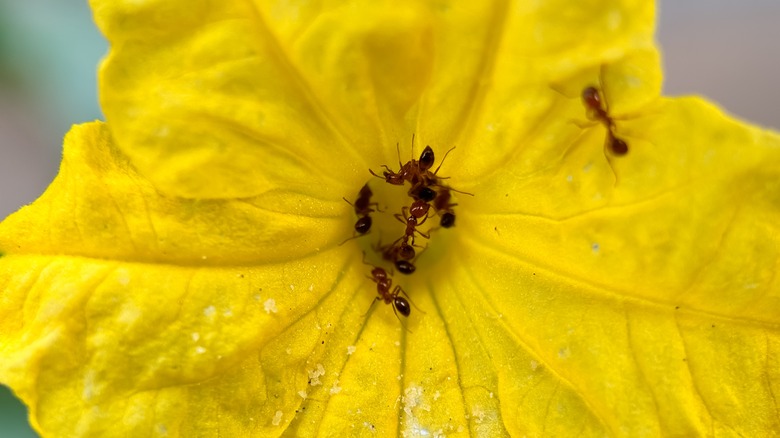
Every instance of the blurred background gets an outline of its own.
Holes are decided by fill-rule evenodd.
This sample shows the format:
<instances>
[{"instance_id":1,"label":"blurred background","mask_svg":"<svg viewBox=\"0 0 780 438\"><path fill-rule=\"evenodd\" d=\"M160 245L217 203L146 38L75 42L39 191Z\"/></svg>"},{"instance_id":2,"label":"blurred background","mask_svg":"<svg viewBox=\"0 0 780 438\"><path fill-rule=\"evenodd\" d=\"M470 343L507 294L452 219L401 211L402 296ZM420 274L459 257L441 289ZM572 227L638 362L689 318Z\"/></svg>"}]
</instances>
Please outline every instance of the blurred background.
<instances>
[{"instance_id":1,"label":"blurred background","mask_svg":"<svg viewBox=\"0 0 780 438\"><path fill-rule=\"evenodd\" d=\"M43 192L56 173L59 163L62 138L72 124L103 118L97 103L96 82L96 66L108 47L92 22L86 0L0 0L0 220L23 205L31 202ZM772 81L780 76L780 3L776 0L660 0L658 39L663 50L665 73L664 94L669 95L697 94L706 96L737 117L776 130L780 130L780 86ZM35 437L27 424L25 409L7 388L0 386L0 437Z\"/></svg>"}]
</instances>

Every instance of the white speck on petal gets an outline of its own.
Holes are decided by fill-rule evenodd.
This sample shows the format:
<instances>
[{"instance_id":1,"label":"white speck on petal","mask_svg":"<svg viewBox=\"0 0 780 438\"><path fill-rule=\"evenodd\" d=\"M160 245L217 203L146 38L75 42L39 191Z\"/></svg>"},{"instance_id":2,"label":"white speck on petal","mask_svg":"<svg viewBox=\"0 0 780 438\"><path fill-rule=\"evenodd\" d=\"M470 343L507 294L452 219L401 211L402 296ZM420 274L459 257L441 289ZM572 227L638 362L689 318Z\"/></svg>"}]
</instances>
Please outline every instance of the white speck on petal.
<instances>
[{"instance_id":1,"label":"white speck on petal","mask_svg":"<svg viewBox=\"0 0 780 438\"><path fill-rule=\"evenodd\" d=\"M304 390L302 390L298 392L298 395L304 399L308 398L307 397L307 392Z\"/></svg>"},{"instance_id":2,"label":"white speck on petal","mask_svg":"<svg viewBox=\"0 0 780 438\"><path fill-rule=\"evenodd\" d=\"M308 370L309 382L311 386L321 385L320 377L326 374L325 370L322 364L317 364L315 370Z\"/></svg>"},{"instance_id":3,"label":"white speck on petal","mask_svg":"<svg viewBox=\"0 0 780 438\"><path fill-rule=\"evenodd\" d=\"M197 342L200 338L200 336L198 332L193 332L191 335L192 340Z\"/></svg>"},{"instance_id":4,"label":"white speck on petal","mask_svg":"<svg viewBox=\"0 0 780 438\"><path fill-rule=\"evenodd\" d=\"M440 393L439 391L436 391L433 396L433 400L435 401L439 399L441 394Z\"/></svg>"},{"instance_id":5,"label":"white speck on petal","mask_svg":"<svg viewBox=\"0 0 780 438\"><path fill-rule=\"evenodd\" d=\"M289 286L291 291L295 291L293 290L295 289L293 284L290 284Z\"/></svg>"},{"instance_id":6,"label":"white speck on petal","mask_svg":"<svg viewBox=\"0 0 780 438\"><path fill-rule=\"evenodd\" d=\"M340 392L342 388L338 386L339 382L340 381L336 380L330 390L330 394L336 394Z\"/></svg>"},{"instance_id":7,"label":"white speck on petal","mask_svg":"<svg viewBox=\"0 0 780 438\"><path fill-rule=\"evenodd\" d=\"M203 312L204 314L204 316L209 317L213 316L216 312L216 308L213 306L209 306L205 308Z\"/></svg>"},{"instance_id":8,"label":"white speck on petal","mask_svg":"<svg viewBox=\"0 0 780 438\"><path fill-rule=\"evenodd\" d=\"M312 285L311 283L308 289L308 291L311 291L309 292L313 291L314 286L313 282Z\"/></svg>"},{"instance_id":9,"label":"white speck on petal","mask_svg":"<svg viewBox=\"0 0 780 438\"><path fill-rule=\"evenodd\" d=\"M253 297L255 300L259 302L261 299L261 295L259 294L254 294Z\"/></svg>"},{"instance_id":10,"label":"white speck on petal","mask_svg":"<svg viewBox=\"0 0 780 438\"><path fill-rule=\"evenodd\" d=\"M352 345L347 347L347 354L349 355L353 354L356 350L356 346L352 346Z\"/></svg>"},{"instance_id":11,"label":"white speck on petal","mask_svg":"<svg viewBox=\"0 0 780 438\"><path fill-rule=\"evenodd\" d=\"M399 341L395 341L394 345L396 346L400 346L400 342Z\"/></svg>"},{"instance_id":12,"label":"white speck on petal","mask_svg":"<svg viewBox=\"0 0 780 438\"><path fill-rule=\"evenodd\" d=\"M207 351L204 347L200 346L196 346L195 350L197 354L202 354L206 352Z\"/></svg>"},{"instance_id":13,"label":"white speck on petal","mask_svg":"<svg viewBox=\"0 0 780 438\"><path fill-rule=\"evenodd\" d=\"M276 411L274 416L272 420L272 425L276 426L280 425L283 413L281 412L283 411Z\"/></svg>"},{"instance_id":14,"label":"white speck on petal","mask_svg":"<svg viewBox=\"0 0 780 438\"><path fill-rule=\"evenodd\" d=\"M412 436L430 435L428 430L419 424L419 420L414 414L413 410L421 409L430 412L431 409L429 404L423 402L423 388L418 385L412 384L404 390L404 394L402 398L403 410L406 415L407 432Z\"/></svg>"},{"instance_id":15,"label":"white speck on petal","mask_svg":"<svg viewBox=\"0 0 780 438\"><path fill-rule=\"evenodd\" d=\"M274 299L270 298L264 302L264 308L267 314L268 313L277 313L278 310Z\"/></svg>"},{"instance_id":16,"label":"white speck on petal","mask_svg":"<svg viewBox=\"0 0 780 438\"><path fill-rule=\"evenodd\" d=\"M476 418L475 419L475 422L479 424L483 422L485 415L485 413L479 408L477 407L472 410L472 417Z\"/></svg>"},{"instance_id":17,"label":"white speck on petal","mask_svg":"<svg viewBox=\"0 0 780 438\"><path fill-rule=\"evenodd\" d=\"M232 316L233 314L231 309L227 309L223 311L223 316L228 317Z\"/></svg>"},{"instance_id":18,"label":"white speck on petal","mask_svg":"<svg viewBox=\"0 0 780 438\"><path fill-rule=\"evenodd\" d=\"M532 359L530 363L531 369L535 371L538 367L538 362Z\"/></svg>"},{"instance_id":19,"label":"white speck on petal","mask_svg":"<svg viewBox=\"0 0 780 438\"><path fill-rule=\"evenodd\" d=\"M566 180L568 182L572 182L573 180L573 175L567 175Z\"/></svg>"}]
</instances>

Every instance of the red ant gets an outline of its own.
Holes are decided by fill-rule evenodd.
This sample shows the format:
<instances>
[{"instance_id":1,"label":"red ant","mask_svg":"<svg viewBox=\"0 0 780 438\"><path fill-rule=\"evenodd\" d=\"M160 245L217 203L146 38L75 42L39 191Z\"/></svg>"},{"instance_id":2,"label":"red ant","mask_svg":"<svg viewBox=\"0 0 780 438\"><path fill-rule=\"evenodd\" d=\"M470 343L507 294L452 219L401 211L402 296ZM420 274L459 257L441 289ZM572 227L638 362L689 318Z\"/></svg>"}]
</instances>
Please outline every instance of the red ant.
<instances>
[{"instance_id":1,"label":"red ant","mask_svg":"<svg viewBox=\"0 0 780 438\"><path fill-rule=\"evenodd\" d=\"M600 90L596 87L592 86L588 86L582 92L582 99L587 111L587 115L590 120L601 122L606 127L608 132L605 146L616 156L622 156L628 153L629 149L628 144L623 140L615 136L615 124L613 118L609 116L607 103L602 97Z\"/></svg>"},{"instance_id":2,"label":"red ant","mask_svg":"<svg viewBox=\"0 0 780 438\"><path fill-rule=\"evenodd\" d=\"M439 185L438 180L439 179L436 175L447 156L456 147L453 147L446 152L444 157L435 171L431 173L429 170L435 162L435 155L433 150L429 145L425 147L418 160L411 159L405 164L401 164L399 144L397 142L397 152L399 160L399 172L394 172L386 165L381 165L386 169L381 176L369 169L370 174L383 179L388 183L395 185L403 185L405 181L409 181L413 188L408 192L411 196L413 191L421 186L426 187L429 185ZM412 149L414 142L414 134L412 137Z\"/></svg>"},{"instance_id":3,"label":"red ant","mask_svg":"<svg viewBox=\"0 0 780 438\"><path fill-rule=\"evenodd\" d=\"M422 232L415 227L424 224L428 217L427 213L422 217L422 221L418 222L419 217L409 213L410 209L408 207L404 206L401 214L395 214L394 217L399 221L406 225L406 229L403 236L396 241L402 241L408 244L410 237L412 245L414 244L414 233L417 233L424 238L429 239L430 235Z\"/></svg>"},{"instance_id":4,"label":"red ant","mask_svg":"<svg viewBox=\"0 0 780 438\"><path fill-rule=\"evenodd\" d=\"M360 216L354 226L355 232L356 234L342 242L340 245L342 245L348 241L366 234L370 229L372 225L372 218L370 217L370 213L376 211L370 207L375 206L378 210L378 203L374 202L370 202L372 192L366 183L361 189L354 204L350 203L346 198L342 198L354 208L356 215Z\"/></svg>"},{"instance_id":5,"label":"red ant","mask_svg":"<svg viewBox=\"0 0 780 438\"><path fill-rule=\"evenodd\" d=\"M408 294L402 289L400 285L396 285L391 292L392 280L387 272L383 268L371 265L365 261L365 254L364 252L363 263L373 267L370 276L366 276L377 284L377 292L379 296L372 302L372 307L378 301L384 301L387 305L392 303L395 315L399 313L405 317L409 316L411 312L411 308L408 300L398 294L402 293L408 297Z\"/></svg>"},{"instance_id":6,"label":"red ant","mask_svg":"<svg viewBox=\"0 0 780 438\"><path fill-rule=\"evenodd\" d=\"M392 262L399 271L405 275L409 275L415 272L416 268L413 262L416 258L417 255L414 247L407 242L402 237L391 244L384 246L378 245L374 248L377 252L381 252L384 259Z\"/></svg>"}]
</instances>

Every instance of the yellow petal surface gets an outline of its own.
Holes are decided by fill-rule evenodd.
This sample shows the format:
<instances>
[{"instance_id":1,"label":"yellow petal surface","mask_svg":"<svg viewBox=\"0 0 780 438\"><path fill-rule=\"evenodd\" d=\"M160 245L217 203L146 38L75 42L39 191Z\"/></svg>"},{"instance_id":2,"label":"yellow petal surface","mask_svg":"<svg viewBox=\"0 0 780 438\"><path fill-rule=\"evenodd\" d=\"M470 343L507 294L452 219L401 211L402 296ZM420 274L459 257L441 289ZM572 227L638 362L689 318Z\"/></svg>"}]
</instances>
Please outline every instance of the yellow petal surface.
<instances>
[{"instance_id":1,"label":"yellow petal surface","mask_svg":"<svg viewBox=\"0 0 780 438\"><path fill-rule=\"evenodd\" d=\"M66 138L61 172L44 196L0 224L0 377L29 405L32 425L45 436L767 436L780 428L776 394L780 393L780 285L774 273L780 268L780 137L733 121L700 99L659 99L661 72L652 39L653 4L644 2L347 3L92 1L96 19L113 46L101 69L101 96L108 122L76 126ZM412 133L439 152L458 146L441 170L455 188L475 193L457 196L458 226L433 233L412 277L394 276L415 304L406 324L379 301L361 252L367 239L337 245L352 233L354 214L341 197L351 198L369 177L365 169L395 162L395 142L407 143ZM605 147L605 126L589 121L579 95L586 86L600 86L630 153L618 158Z\"/></svg>"}]
</instances>

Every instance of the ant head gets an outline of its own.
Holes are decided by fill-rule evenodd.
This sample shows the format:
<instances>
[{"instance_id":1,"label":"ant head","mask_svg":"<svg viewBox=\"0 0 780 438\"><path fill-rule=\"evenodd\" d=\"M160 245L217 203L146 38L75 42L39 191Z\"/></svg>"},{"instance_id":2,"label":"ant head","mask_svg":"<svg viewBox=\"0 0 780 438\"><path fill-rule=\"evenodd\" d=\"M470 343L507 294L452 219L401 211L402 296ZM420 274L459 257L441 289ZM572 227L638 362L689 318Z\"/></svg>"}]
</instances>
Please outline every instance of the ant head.
<instances>
[{"instance_id":1,"label":"ant head","mask_svg":"<svg viewBox=\"0 0 780 438\"><path fill-rule=\"evenodd\" d=\"M442 215L441 219L440 224L443 228L449 228L455 225L455 216L452 212L447 212Z\"/></svg>"},{"instance_id":2,"label":"ant head","mask_svg":"<svg viewBox=\"0 0 780 438\"><path fill-rule=\"evenodd\" d=\"M421 172L424 172L431 168L434 162L435 158L433 150L430 146L426 146L426 147L420 155L418 167Z\"/></svg>"},{"instance_id":3,"label":"ant head","mask_svg":"<svg viewBox=\"0 0 780 438\"><path fill-rule=\"evenodd\" d=\"M406 275L409 275L415 272L416 268L411 262L404 260L399 260L395 262L395 264L396 268L402 273Z\"/></svg>"},{"instance_id":4,"label":"ant head","mask_svg":"<svg viewBox=\"0 0 780 438\"><path fill-rule=\"evenodd\" d=\"M417 218L421 218L429 211L430 205L426 202L422 200L415 200L412 204L410 208L410 213L413 217Z\"/></svg>"},{"instance_id":5,"label":"ant head","mask_svg":"<svg viewBox=\"0 0 780 438\"><path fill-rule=\"evenodd\" d=\"M597 109L601 108L601 97L599 92L597 88L592 86L588 86L583 90L582 95L582 99L584 103L588 108Z\"/></svg>"},{"instance_id":6,"label":"ant head","mask_svg":"<svg viewBox=\"0 0 780 438\"><path fill-rule=\"evenodd\" d=\"M369 216L363 216L356 221L354 228L357 233L361 234L365 234L370 230L372 223L372 218Z\"/></svg>"},{"instance_id":7,"label":"ant head","mask_svg":"<svg viewBox=\"0 0 780 438\"><path fill-rule=\"evenodd\" d=\"M393 299L393 304L398 313L399 313L405 317L407 317L410 315L411 309L409 302L403 297L398 296Z\"/></svg>"},{"instance_id":8,"label":"ant head","mask_svg":"<svg viewBox=\"0 0 780 438\"><path fill-rule=\"evenodd\" d=\"M387 274L387 273L383 268L379 267L374 267L371 272L373 278L380 281L388 279Z\"/></svg>"}]
</instances>

